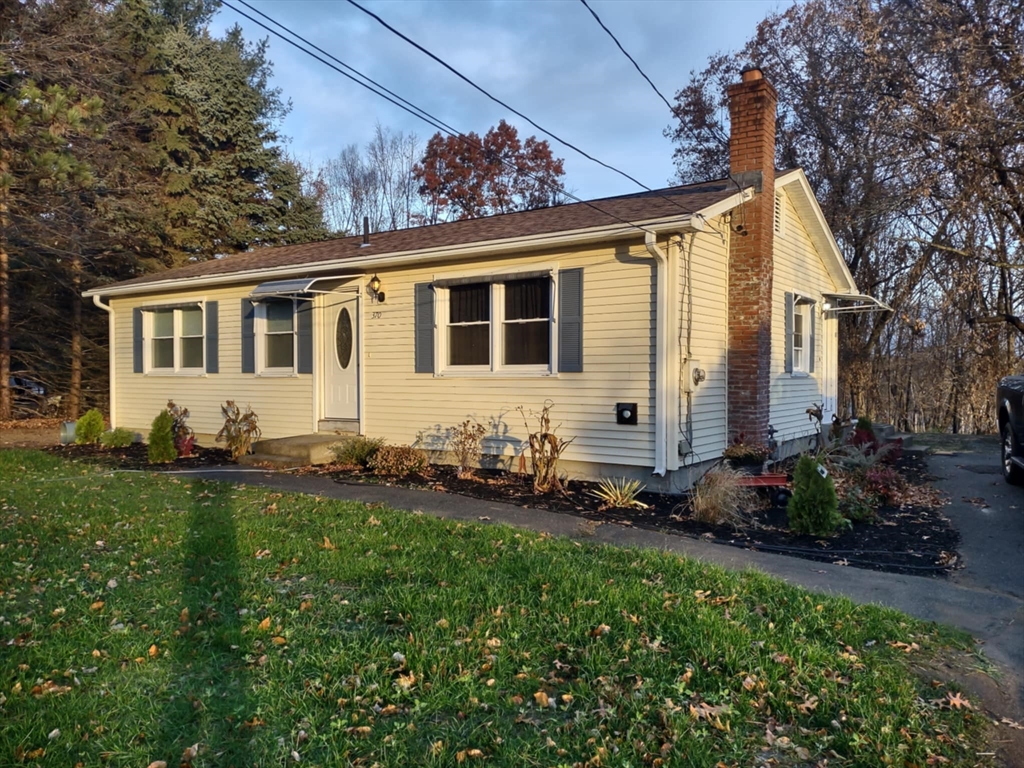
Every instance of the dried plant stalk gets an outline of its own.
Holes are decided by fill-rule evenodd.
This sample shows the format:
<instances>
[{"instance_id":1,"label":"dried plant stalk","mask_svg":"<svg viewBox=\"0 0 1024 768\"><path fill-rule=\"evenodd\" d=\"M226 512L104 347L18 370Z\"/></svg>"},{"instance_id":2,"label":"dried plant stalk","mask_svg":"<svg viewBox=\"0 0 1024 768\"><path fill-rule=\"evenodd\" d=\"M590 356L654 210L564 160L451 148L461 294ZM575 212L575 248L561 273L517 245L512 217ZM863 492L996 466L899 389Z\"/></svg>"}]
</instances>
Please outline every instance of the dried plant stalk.
<instances>
[{"instance_id":1,"label":"dried plant stalk","mask_svg":"<svg viewBox=\"0 0 1024 768\"><path fill-rule=\"evenodd\" d=\"M528 418L523 406L516 408L522 415L529 436L528 440L534 481L534 490L538 493L548 493L554 491L565 491L558 473L558 461L565 449L574 441L575 437L566 440L554 434L560 425L552 427L550 413L554 403L548 400L540 412L530 412L537 420L539 428L536 432L531 432Z\"/></svg>"}]
</instances>

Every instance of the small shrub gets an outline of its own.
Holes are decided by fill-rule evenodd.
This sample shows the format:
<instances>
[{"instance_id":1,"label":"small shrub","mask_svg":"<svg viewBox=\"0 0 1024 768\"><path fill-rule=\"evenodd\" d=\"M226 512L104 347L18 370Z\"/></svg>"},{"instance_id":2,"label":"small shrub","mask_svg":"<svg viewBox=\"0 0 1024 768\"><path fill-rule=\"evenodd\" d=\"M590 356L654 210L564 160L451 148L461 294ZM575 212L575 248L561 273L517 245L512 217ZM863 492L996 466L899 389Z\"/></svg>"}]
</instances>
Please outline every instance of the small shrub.
<instances>
[{"instance_id":1,"label":"small shrub","mask_svg":"<svg viewBox=\"0 0 1024 768\"><path fill-rule=\"evenodd\" d=\"M894 505L898 503L903 492L906 488L906 480L894 469L887 466L875 465L864 472L865 491L889 504Z\"/></svg>"},{"instance_id":2,"label":"small shrub","mask_svg":"<svg viewBox=\"0 0 1024 768\"><path fill-rule=\"evenodd\" d=\"M362 436L354 436L332 446L331 450L337 463L365 468L369 466L376 454L385 444L384 438L370 438Z\"/></svg>"},{"instance_id":3,"label":"small shrub","mask_svg":"<svg viewBox=\"0 0 1024 768\"><path fill-rule=\"evenodd\" d=\"M732 466L760 466L771 456L771 449L764 445L747 442L742 432L733 441L723 452L723 458L729 460Z\"/></svg>"},{"instance_id":4,"label":"small shrub","mask_svg":"<svg viewBox=\"0 0 1024 768\"><path fill-rule=\"evenodd\" d=\"M789 528L795 532L821 536L832 535L844 520L838 511L838 500L831 474L823 477L818 468L819 464L816 458L804 454L799 460L794 473L794 493L787 506Z\"/></svg>"},{"instance_id":5,"label":"small shrub","mask_svg":"<svg viewBox=\"0 0 1024 768\"><path fill-rule=\"evenodd\" d=\"M588 491L591 495L603 501L601 509L615 508L626 509L632 508L641 509L647 509L648 505L639 501L636 497L646 488L639 480L624 478L605 478L600 481L596 490Z\"/></svg>"},{"instance_id":6,"label":"small shrub","mask_svg":"<svg viewBox=\"0 0 1024 768\"><path fill-rule=\"evenodd\" d=\"M135 433L128 429L123 427L119 427L103 433L100 438L100 443L106 448L124 448L134 444Z\"/></svg>"},{"instance_id":7,"label":"small shrub","mask_svg":"<svg viewBox=\"0 0 1024 768\"><path fill-rule=\"evenodd\" d=\"M91 409L76 422L75 431L75 440L76 444L94 444L98 443L105 429L104 419L102 413L97 409Z\"/></svg>"},{"instance_id":8,"label":"small shrub","mask_svg":"<svg viewBox=\"0 0 1024 768\"><path fill-rule=\"evenodd\" d=\"M874 435L873 423L869 417L863 416L857 419L855 428L869 433Z\"/></svg>"},{"instance_id":9,"label":"small shrub","mask_svg":"<svg viewBox=\"0 0 1024 768\"><path fill-rule=\"evenodd\" d=\"M538 421L538 431L531 432L525 409L521 406L516 409L522 414L528 434L528 444L534 481L534 492L541 493L563 490L562 480L558 474L558 462L563 452L575 439L574 437L567 440L555 434L559 425L551 427L551 410L554 404L550 401L546 401L540 413L530 412Z\"/></svg>"},{"instance_id":10,"label":"small shrub","mask_svg":"<svg viewBox=\"0 0 1024 768\"><path fill-rule=\"evenodd\" d=\"M174 443L179 457L185 457L191 455L195 440L194 431L186 424L190 414L188 409L177 405L172 401L168 401L167 409L173 420L173 427Z\"/></svg>"},{"instance_id":11,"label":"small shrub","mask_svg":"<svg viewBox=\"0 0 1024 768\"><path fill-rule=\"evenodd\" d=\"M258 425L258 418L249 405L244 412L232 401L227 400L221 409L226 422L216 436L216 441L226 443L233 460L249 453L254 442L258 441L261 435L261 431Z\"/></svg>"},{"instance_id":12,"label":"small shrub","mask_svg":"<svg viewBox=\"0 0 1024 768\"><path fill-rule=\"evenodd\" d=\"M726 524L737 525L745 518L745 514L757 505L756 491L751 487L740 484L745 474L726 466L718 466L710 470L694 485L690 498L693 520L713 525Z\"/></svg>"},{"instance_id":13,"label":"small shrub","mask_svg":"<svg viewBox=\"0 0 1024 768\"><path fill-rule=\"evenodd\" d=\"M380 476L403 477L410 474L421 472L426 468L428 462L426 454L421 450L409 446L399 445L382 445L369 460L368 464L375 474Z\"/></svg>"},{"instance_id":14,"label":"small shrub","mask_svg":"<svg viewBox=\"0 0 1024 768\"><path fill-rule=\"evenodd\" d=\"M150 463L165 463L174 461L178 455L177 450L174 445L173 424L173 418L165 408L153 421L151 428L147 453Z\"/></svg>"},{"instance_id":15,"label":"small shrub","mask_svg":"<svg viewBox=\"0 0 1024 768\"><path fill-rule=\"evenodd\" d=\"M839 512L845 518L853 522L872 522L877 516L875 508L879 501L861 485L855 483L848 486L839 502Z\"/></svg>"},{"instance_id":16,"label":"small shrub","mask_svg":"<svg viewBox=\"0 0 1024 768\"><path fill-rule=\"evenodd\" d=\"M460 425L448 429L448 443L456 458L458 478L467 479L473 476L473 470L479 462L482 455L482 440L486 432L486 427L472 420L467 419Z\"/></svg>"}]
</instances>

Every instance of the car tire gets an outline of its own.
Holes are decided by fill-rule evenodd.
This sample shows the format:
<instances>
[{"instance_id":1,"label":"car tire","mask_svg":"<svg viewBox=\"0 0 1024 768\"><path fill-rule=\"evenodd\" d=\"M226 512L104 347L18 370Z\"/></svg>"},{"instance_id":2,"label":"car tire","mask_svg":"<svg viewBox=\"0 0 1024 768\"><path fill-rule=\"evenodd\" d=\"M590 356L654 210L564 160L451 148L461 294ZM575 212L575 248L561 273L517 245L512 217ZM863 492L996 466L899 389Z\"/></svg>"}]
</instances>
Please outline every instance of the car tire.
<instances>
[{"instance_id":1,"label":"car tire","mask_svg":"<svg viewBox=\"0 0 1024 768\"><path fill-rule=\"evenodd\" d=\"M1012 461L1013 455L1020 455L1019 448L1016 443L1012 430L1008 422L1004 422L1000 428L1001 454L1001 460L1004 478L1007 483L1014 485L1024 485L1024 470Z\"/></svg>"}]
</instances>

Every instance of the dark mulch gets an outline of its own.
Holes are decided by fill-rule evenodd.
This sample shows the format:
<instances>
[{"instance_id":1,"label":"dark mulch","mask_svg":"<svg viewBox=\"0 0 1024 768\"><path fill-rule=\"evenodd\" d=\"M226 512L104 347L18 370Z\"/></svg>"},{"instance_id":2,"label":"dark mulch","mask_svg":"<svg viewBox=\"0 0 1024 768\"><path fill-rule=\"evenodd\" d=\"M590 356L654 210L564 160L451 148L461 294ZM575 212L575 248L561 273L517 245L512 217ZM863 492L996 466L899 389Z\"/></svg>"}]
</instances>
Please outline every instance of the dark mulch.
<instances>
[{"instance_id":1,"label":"dark mulch","mask_svg":"<svg viewBox=\"0 0 1024 768\"><path fill-rule=\"evenodd\" d=\"M453 493L490 501L546 510L596 521L629 525L707 540L721 544L880 571L938 576L958 567L960 535L940 511L924 504L880 508L874 523L858 523L827 540L789 532L785 507L775 505L765 496L764 507L749 514L748 523L739 529L724 525L710 525L692 519L680 496L645 492L638 496L648 509L601 509L602 502L592 494L596 484L569 480L565 494L536 495L529 476L493 470L477 470L476 479L459 479L453 467L431 466L426 475L406 478L393 484ZM920 483L929 479L924 461L918 456L903 456L896 466L911 482ZM384 481L368 473L349 469L328 468L322 469L340 483L379 483Z\"/></svg>"},{"instance_id":2,"label":"dark mulch","mask_svg":"<svg viewBox=\"0 0 1024 768\"><path fill-rule=\"evenodd\" d=\"M108 449L98 445L58 445L45 449L50 453L68 459L81 459L106 466L122 469L131 469L161 471L203 468L233 463L227 450L220 448L195 447L191 456L179 458L173 462L162 464L149 463L146 444L134 443L128 447Z\"/></svg>"}]
</instances>

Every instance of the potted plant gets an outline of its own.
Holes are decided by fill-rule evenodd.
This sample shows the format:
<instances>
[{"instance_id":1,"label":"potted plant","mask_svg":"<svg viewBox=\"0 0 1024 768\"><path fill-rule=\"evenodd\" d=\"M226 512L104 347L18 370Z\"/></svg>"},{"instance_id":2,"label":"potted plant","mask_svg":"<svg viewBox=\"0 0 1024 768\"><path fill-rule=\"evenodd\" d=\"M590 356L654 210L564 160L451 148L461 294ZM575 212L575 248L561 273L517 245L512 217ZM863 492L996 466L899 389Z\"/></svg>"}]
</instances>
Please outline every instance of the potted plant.
<instances>
[{"instance_id":1,"label":"potted plant","mask_svg":"<svg viewBox=\"0 0 1024 768\"><path fill-rule=\"evenodd\" d=\"M168 401L167 409L173 421L173 429L174 443L179 458L191 456L195 441L194 431L186 424L190 414L188 409L175 405L172 401Z\"/></svg>"},{"instance_id":2,"label":"potted plant","mask_svg":"<svg viewBox=\"0 0 1024 768\"><path fill-rule=\"evenodd\" d=\"M770 456L771 450L765 445L745 442L744 435L740 434L723 452L723 456L734 469L749 474L758 475L762 473L764 464Z\"/></svg>"}]
</instances>

